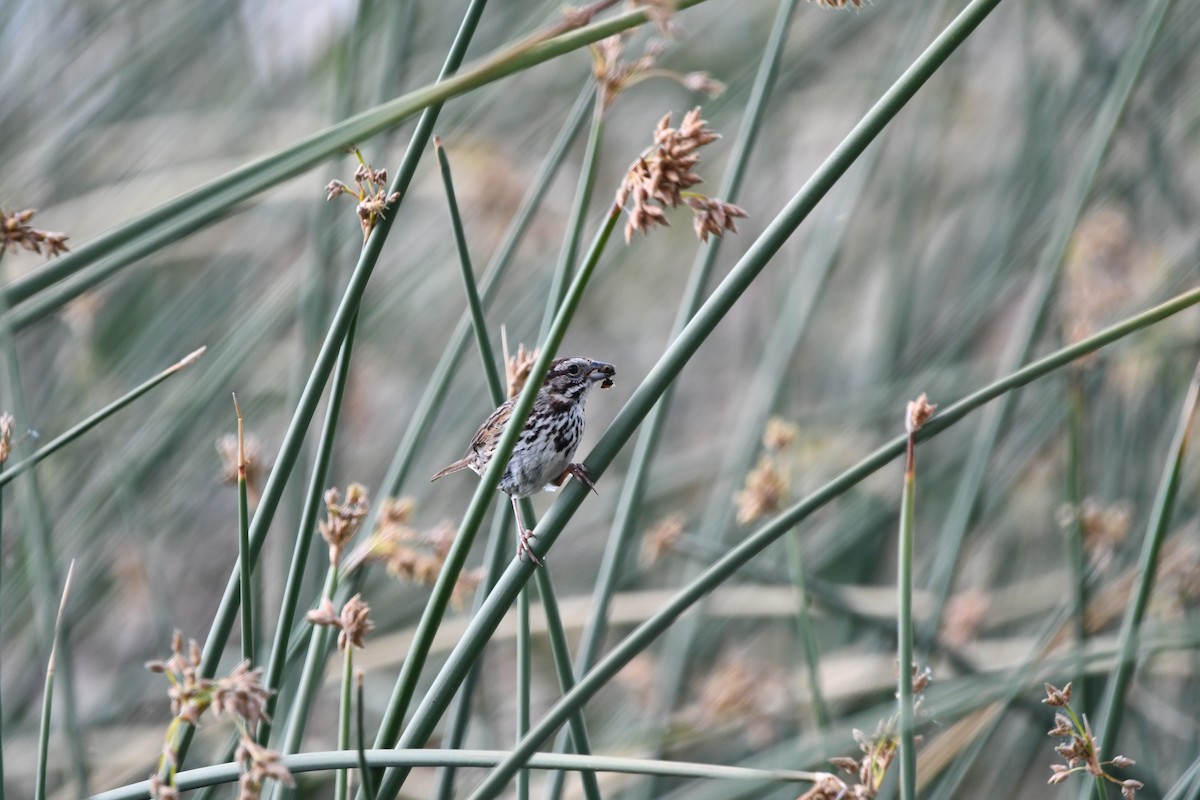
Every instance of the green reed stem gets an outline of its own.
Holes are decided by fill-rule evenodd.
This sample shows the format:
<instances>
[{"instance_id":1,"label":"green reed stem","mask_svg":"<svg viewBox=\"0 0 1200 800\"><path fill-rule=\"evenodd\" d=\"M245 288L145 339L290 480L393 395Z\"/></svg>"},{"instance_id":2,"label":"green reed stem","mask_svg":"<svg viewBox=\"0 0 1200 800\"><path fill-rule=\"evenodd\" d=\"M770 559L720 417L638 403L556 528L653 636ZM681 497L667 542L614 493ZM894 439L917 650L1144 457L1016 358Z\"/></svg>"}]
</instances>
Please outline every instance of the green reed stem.
<instances>
[{"instance_id":1,"label":"green reed stem","mask_svg":"<svg viewBox=\"0 0 1200 800\"><path fill-rule=\"evenodd\" d=\"M695 779L805 783L818 779L819 773L781 769L760 769L710 764L600 756L563 755L545 753L535 755L528 764L531 769L583 770L633 774L650 774ZM431 767L448 766L479 769L494 766L507 755L506 751L425 749L407 750L376 749L365 751L364 758L373 770L388 767ZM355 766L358 762L358 752L326 751L283 756L281 763L294 773L329 770ZM240 765L227 763L178 772L176 781L181 790L188 790L211 784L236 782L240 776ZM95 795L90 800L145 800L150 786L146 780Z\"/></svg>"},{"instance_id":2,"label":"green reed stem","mask_svg":"<svg viewBox=\"0 0 1200 800\"><path fill-rule=\"evenodd\" d=\"M351 747L350 736L351 718L353 711L353 644L348 641L343 656L343 665L339 709L338 748L342 751L349 751ZM347 800L349 792L349 767L336 770L334 800ZM361 738L358 752L361 761Z\"/></svg>"},{"instance_id":3,"label":"green reed stem","mask_svg":"<svg viewBox=\"0 0 1200 800\"><path fill-rule=\"evenodd\" d=\"M356 706L357 749L358 765L363 794L367 800L375 800L375 793L365 754L365 725L364 718L365 714L364 689L364 676L363 671L360 667L356 674L357 701Z\"/></svg>"},{"instance_id":4,"label":"green reed stem","mask_svg":"<svg viewBox=\"0 0 1200 800\"><path fill-rule=\"evenodd\" d=\"M3 733L3 706L0 702L0 800L4 800L5 791L4 793L3 744L4 740ZM3 538L2 534L3 522L3 490L0 486L0 552L3 552ZM2 625L4 618L3 609L0 609L0 650L3 646ZM0 567L0 586L2 586L2 579L4 570ZM2 598L2 591L0 591L0 598Z\"/></svg>"},{"instance_id":5,"label":"green reed stem","mask_svg":"<svg viewBox=\"0 0 1200 800\"><path fill-rule=\"evenodd\" d=\"M68 637L60 637L58 629L61 620L50 616L56 599L52 590L58 583L50 520L37 470L27 468L23 481L19 484L23 530L22 544L25 549L27 578L31 589L31 603L38 638L43 648L48 648L47 663L62 662L63 670L61 711L64 719L65 735L79 794L86 794L88 785L88 768L82 733L76 712L76 697L72 651ZM16 341L10 323L9 310L0 299L0 343L6 363L11 410L16 425L29 425L33 418L27 404ZM19 439L11 444L14 451L20 452L22 443Z\"/></svg>"},{"instance_id":6,"label":"green reed stem","mask_svg":"<svg viewBox=\"0 0 1200 800\"><path fill-rule=\"evenodd\" d=\"M906 442L906 457L900 517L897 588L898 594L897 626L899 751L900 771L900 800L916 800L916 764L913 677L913 570L915 515L914 507L915 491L915 436L918 425L912 424L910 411L910 428Z\"/></svg>"},{"instance_id":7,"label":"green reed stem","mask_svg":"<svg viewBox=\"0 0 1200 800\"><path fill-rule=\"evenodd\" d=\"M476 613L487 594L491 591L508 560L506 552L507 533L510 529L509 505L501 502L495 508L492 525L483 562L487 565L484 579L476 591L472 604L471 614ZM454 708L449 712L449 722L443 739L444 749L459 750L465 740L471 716L471 705L475 687L484 669L483 663L477 662L470 671L456 695ZM434 796L440 800L453 800L456 769L448 765L440 771L437 790Z\"/></svg>"},{"instance_id":8,"label":"green reed stem","mask_svg":"<svg viewBox=\"0 0 1200 800\"><path fill-rule=\"evenodd\" d=\"M592 198L599 162L603 128L602 92L597 90L592 121L573 206L556 268L554 272L545 310L538 335L538 341L545 340L556 312L563 299L585 229L588 207Z\"/></svg>"},{"instance_id":9,"label":"green reed stem","mask_svg":"<svg viewBox=\"0 0 1200 800\"><path fill-rule=\"evenodd\" d=\"M1068 463L1068 503L1074 517L1066 533L1066 554L1071 576L1074 647L1078 657L1074 680L1076 703L1086 709L1085 652L1087 636L1086 620L1087 598L1087 560L1084 545L1083 503L1086 497L1086 462L1084 453L1086 428L1084 404L1085 396L1083 366L1079 365L1067 370L1068 413L1067 417Z\"/></svg>"},{"instance_id":10,"label":"green reed stem","mask_svg":"<svg viewBox=\"0 0 1200 800\"><path fill-rule=\"evenodd\" d=\"M58 643L62 635L62 623L69 594L74 565L73 559L69 566L64 583L54 627L54 631L44 684L42 710L40 719L34 796L36 800L46 800L46 782L49 754L49 744Z\"/></svg>"},{"instance_id":11,"label":"green reed stem","mask_svg":"<svg viewBox=\"0 0 1200 800\"><path fill-rule=\"evenodd\" d=\"M249 521L247 483L247 465L245 457L243 419L235 393L233 399L237 421L237 463L239 530L239 576L240 580L242 659L250 664L254 664L254 639L252 605L251 565L249 541Z\"/></svg>"},{"instance_id":12,"label":"green reed stem","mask_svg":"<svg viewBox=\"0 0 1200 800\"><path fill-rule=\"evenodd\" d=\"M1138 562L1138 579L1131 594L1119 635L1119 657L1106 685L1098 729L1100 751L1106 759L1116 755L1116 743L1124 712L1125 695L1139 661L1139 631L1155 581L1162 544L1169 532L1177 494L1180 486L1182 467L1200 402L1200 363L1190 382L1156 494Z\"/></svg>"},{"instance_id":13,"label":"green reed stem","mask_svg":"<svg viewBox=\"0 0 1200 800\"><path fill-rule=\"evenodd\" d=\"M803 649L806 667L805 671L816 728L822 729L829 728L831 717L821 684L820 663L820 649L811 612L805 576L802 547L798 532L794 531L785 540L789 573L797 594L796 626L798 639Z\"/></svg>"},{"instance_id":14,"label":"green reed stem","mask_svg":"<svg viewBox=\"0 0 1200 800\"><path fill-rule=\"evenodd\" d=\"M536 570L534 574L547 622L547 628L553 660L561 691L564 695L572 689L576 682L570 656L570 649L548 566L542 569ZM581 755L591 755L590 741L582 708L578 713L571 716L568 725L568 730L575 752ZM600 800L601 796L598 779L594 771L582 770L580 775L586 800ZM553 774L560 775L566 774L560 771Z\"/></svg>"},{"instance_id":15,"label":"green reed stem","mask_svg":"<svg viewBox=\"0 0 1200 800\"><path fill-rule=\"evenodd\" d=\"M323 506L322 499L347 380L357 328L357 315L347 332L334 372L324 420L309 482L303 502L301 518L295 539L267 669L265 685L274 692L268 697L266 707L268 713L273 719L288 657L288 651L310 548L315 535L317 519ZM258 742L264 746L268 743L272 727L272 722L263 721L258 732Z\"/></svg>"},{"instance_id":16,"label":"green reed stem","mask_svg":"<svg viewBox=\"0 0 1200 800\"><path fill-rule=\"evenodd\" d=\"M80 437L115 413L139 398L185 367L197 361L207 348L201 347L178 362L91 415L37 449L29 455L0 472L0 487L8 484L11 480Z\"/></svg>"},{"instance_id":17,"label":"green reed stem","mask_svg":"<svg viewBox=\"0 0 1200 800\"><path fill-rule=\"evenodd\" d=\"M530 724L531 645L529 626L529 590L527 588L518 594L516 606L517 622L516 649L516 702L515 706L516 740L519 741L528 731ZM529 800L529 770L521 769L516 773L515 792L518 800Z\"/></svg>"}]
</instances>

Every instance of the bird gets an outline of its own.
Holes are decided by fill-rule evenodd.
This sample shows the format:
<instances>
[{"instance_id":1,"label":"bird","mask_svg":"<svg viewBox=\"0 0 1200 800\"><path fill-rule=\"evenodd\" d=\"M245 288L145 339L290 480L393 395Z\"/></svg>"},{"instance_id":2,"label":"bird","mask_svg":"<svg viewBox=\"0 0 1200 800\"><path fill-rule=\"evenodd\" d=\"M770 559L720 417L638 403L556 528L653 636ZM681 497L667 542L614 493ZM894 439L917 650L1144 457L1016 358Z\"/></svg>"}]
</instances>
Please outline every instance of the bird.
<instances>
[{"instance_id":1,"label":"bird","mask_svg":"<svg viewBox=\"0 0 1200 800\"><path fill-rule=\"evenodd\" d=\"M584 465L571 460L583 435L585 402L593 384L598 383L604 388L611 387L616 372L613 365L582 356L553 359L538 391L531 411L499 483L498 489L510 496L516 518L519 535L517 557L526 556L539 567L542 563L530 547L529 540L534 535L522 523L517 501L544 489L552 491L571 475L595 493L595 486ZM465 455L433 475L431 482L462 469L469 469L479 475L484 473L509 420L517 398L513 396L493 411L478 429Z\"/></svg>"}]
</instances>

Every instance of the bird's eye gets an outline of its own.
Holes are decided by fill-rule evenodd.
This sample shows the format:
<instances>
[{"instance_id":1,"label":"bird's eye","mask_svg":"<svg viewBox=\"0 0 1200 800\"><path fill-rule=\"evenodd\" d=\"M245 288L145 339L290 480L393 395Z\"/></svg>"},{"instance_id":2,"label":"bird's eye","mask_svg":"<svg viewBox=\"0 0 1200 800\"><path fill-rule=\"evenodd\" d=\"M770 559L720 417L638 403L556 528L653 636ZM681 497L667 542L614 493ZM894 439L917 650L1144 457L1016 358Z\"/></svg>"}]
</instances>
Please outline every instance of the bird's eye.
<instances>
[{"instance_id":1,"label":"bird's eye","mask_svg":"<svg viewBox=\"0 0 1200 800\"><path fill-rule=\"evenodd\" d=\"M567 367L566 371L569 376L573 377L577 377L580 373L581 369L578 364L571 364Z\"/></svg>"}]
</instances>

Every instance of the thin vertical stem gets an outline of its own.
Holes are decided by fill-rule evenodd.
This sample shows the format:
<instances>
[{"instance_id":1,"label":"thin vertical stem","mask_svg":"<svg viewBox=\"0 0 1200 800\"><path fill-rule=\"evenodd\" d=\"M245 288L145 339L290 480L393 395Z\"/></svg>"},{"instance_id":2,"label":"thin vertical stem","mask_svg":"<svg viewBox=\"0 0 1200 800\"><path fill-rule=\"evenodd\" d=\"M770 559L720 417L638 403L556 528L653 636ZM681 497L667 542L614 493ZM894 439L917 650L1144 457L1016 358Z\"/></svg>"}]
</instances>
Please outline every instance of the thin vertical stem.
<instances>
[{"instance_id":1,"label":"thin vertical stem","mask_svg":"<svg viewBox=\"0 0 1200 800\"><path fill-rule=\"evenodd\" d=\"M900 516L898 565L898 619L897 617L900 789L901 800L916 800L916 765L914 719L914 700L912 680L913 645L912 592L913 561L915 474L915 426L910 426L907 442L903 492Z\"/></svg>"},{"instance_id":2,"label":"thin vertical stem","mask_svg":"<svg viewBox=\"0 0 1200 800\"><path fill-rule=\"evenodd\" d=\"M267 700L267 712L273 717L277 703L302 584L318 516L346 385L357 327L357 315L351 325L343 342L334 373L322 429L305 498L282 599L266 675L266 686L272 690ZM257 741L265 746L268 742L273 723L265 721L260 724Z\"/></svg>"},{"instance_id":3,"label":"thin vertical stem","mask_svg":"<svg viewBox=\"0 0 1200 800\"><path fill-rule=\"evenodd\" d=\"M1131 595L1119 637L1119 658L1107 682L1100 726L1100 752L1110 757L1115 754L1115 747L1123 715L1125 694L1138 664L1139 629L1154 585L1161 546L1169 530L1181 478L1182 466L1200 401L1200 363L1191 379L1157 491L1138 564L1138 581Z\"/></svg>"},{"instance_id":4,"label":"thin vertical stem","mask_svg":"<svg viewBox=\"0 0 1200 800\"><path fill-rule=\"evenodd\" d=\"M74 564L73 559L68 568L55 621L53 637L44 685L43 701L39 731L39 735L34 796L36 800L46 800L46 777L48 762L51 717L58 645L61 634L62 622L69 593Z\"/></svg>"},{"instance_id":5,"label":"thin vertical stem","mask_svg":"<svg viewBox=\"0 0 1200 800\"><path fill-rule=\"evenodd\" d=\"M338 749L344 751L350 750L350 739L354 674L353 661L353 644L348 641L344 650L339 709ZM349 791L349 769L340 769L336 771L334 799L339 800L347 800Z\"/></svg>"},{"instance_id":6,"label":"thin vertical stem","mask_svg":"<svg viewBox=\"0 0 1200 800\"><path fill-rule=\"evenodd\" d=\"M785 540L789 571L797 594L796 624L799 641L804 650L806 665L806 675L816 725L820 730L830 725L830 715L821 685L820 674L820 651L809 606L804 571L802 550L798 531L793 531Z\"/></svg>"},{"instance_id":7,"label":"thin vertical stem","mask_svg":"<svg viewBox=\"0 0 1200 800\"><path fill-rule=\"evenodd\" d=\"M371 774L368 768L365 753L365 725L364 718L365 714L364 691L364 673L360 667L356 672L357 701L356 706L357 748L360 777L360 781L366 800L375 800L375 794Z\"/></svg>"},{"instance_id":8,"label":"thin vertical stem","mask_svg":"<svg viewBox=\"0 0 1200 800\"><path fill-rule=\"evenodd\" d=\"M603 129L603 92L597 90L591 126L572 211L556 268L554 272L545 310L538 336L539 341L544 340L569 284L569 278L577 257L586 222L587 211L593 192L599 160Z\"/></svg>"},{"instance_id":9,"label":"thin vertical stem","mask_svg":"<svg viewBox=\"0 0 1200 800\"><path fill-rule=\"evenodd\" d=\"M237 418L237 465L238 487L239 535L240 615L241 619L242 659L250 664L254 664L254 639L252 605L251 564L249 538L249 523L247 481L247 465L244 447L243 417L235 394L233 394L233 401Z\"/></svg>"},{"instance_id":10,"label":"thin vertical stem","mask_svg":"<svg viewBox=\"0 0 1200 800\"><path fill-rule=\"evenodd\" d=\"M1086 485L1084 444L1085 430L1084 397L1084 374L1080 365L1074 365L1067 370L1068 414L1068 503L1074 515L1065 537L1072 587L1072 623L1077 661L1073 682L1078 706L1086 709L1086 659L1085 644L1086 640L1087 576L1082 512L1086 493Z\"/></svg>"},{"instance_id":11,"label":"thin vertical stem","mask_svg":"<svg viewBox=\"0 0 1200 800\"><path fill-rule=\"evenodd\" d=\"M516 707L515 711L516 733L516 741L520 741L530 727L530 691L531 671L529 617L529 590L527 586L518 596L516 605L517 621L516 652ZM515 780L517 800L529 800L529 770L524 769L517 772Z\"/></svg>"},{"instance_id":12,"label":"thin vertical stem","mask_svg":"<svg viewBox=\"0 0 1200 800\"><path fill-rule=\"evenodd\" d=\"M493 399L504 397L505 391L494 362L494 350L490 342L482 303L474 275L465 234L457 202L449 161L439 137L434 135L434 149L443 180L453 232L473 330L476 340L478 353L483 363L483 371Z\"/></svg>"}]
</instances>

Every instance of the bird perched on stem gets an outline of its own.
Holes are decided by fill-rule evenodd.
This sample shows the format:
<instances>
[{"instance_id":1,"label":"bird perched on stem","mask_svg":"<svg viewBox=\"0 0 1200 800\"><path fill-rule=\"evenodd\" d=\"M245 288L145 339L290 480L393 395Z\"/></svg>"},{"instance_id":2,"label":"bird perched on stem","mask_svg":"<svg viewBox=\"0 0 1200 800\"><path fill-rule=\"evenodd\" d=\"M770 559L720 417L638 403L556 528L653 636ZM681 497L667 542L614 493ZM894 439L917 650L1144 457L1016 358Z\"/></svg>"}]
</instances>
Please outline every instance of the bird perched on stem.
<instances>
[{"instance_id":1,"label":"bird perched on stem","mask_svg":"<svg viewBox=\"0 0 1200 800\"><path fill-rule=\"evenodd\" d=\"M553 360L536 397L531 411L497 487L510 496L516 517L519 536L518 557L526 555L537 565L542 563L530 547L529 540L533 535L523 524L517 501L545 488L552 490L571 475L594 492L595 487L583 464L571 462L583 434L585 402L592 385L599 382L604 389L610 386L616 369L610 364L582 357L572 357ZM432 481L467 467L480 476L484 473L511 416L516 397L512 397L493 411L476 433L465 455L435 474Z\"/></svg>"}]
</instances>

